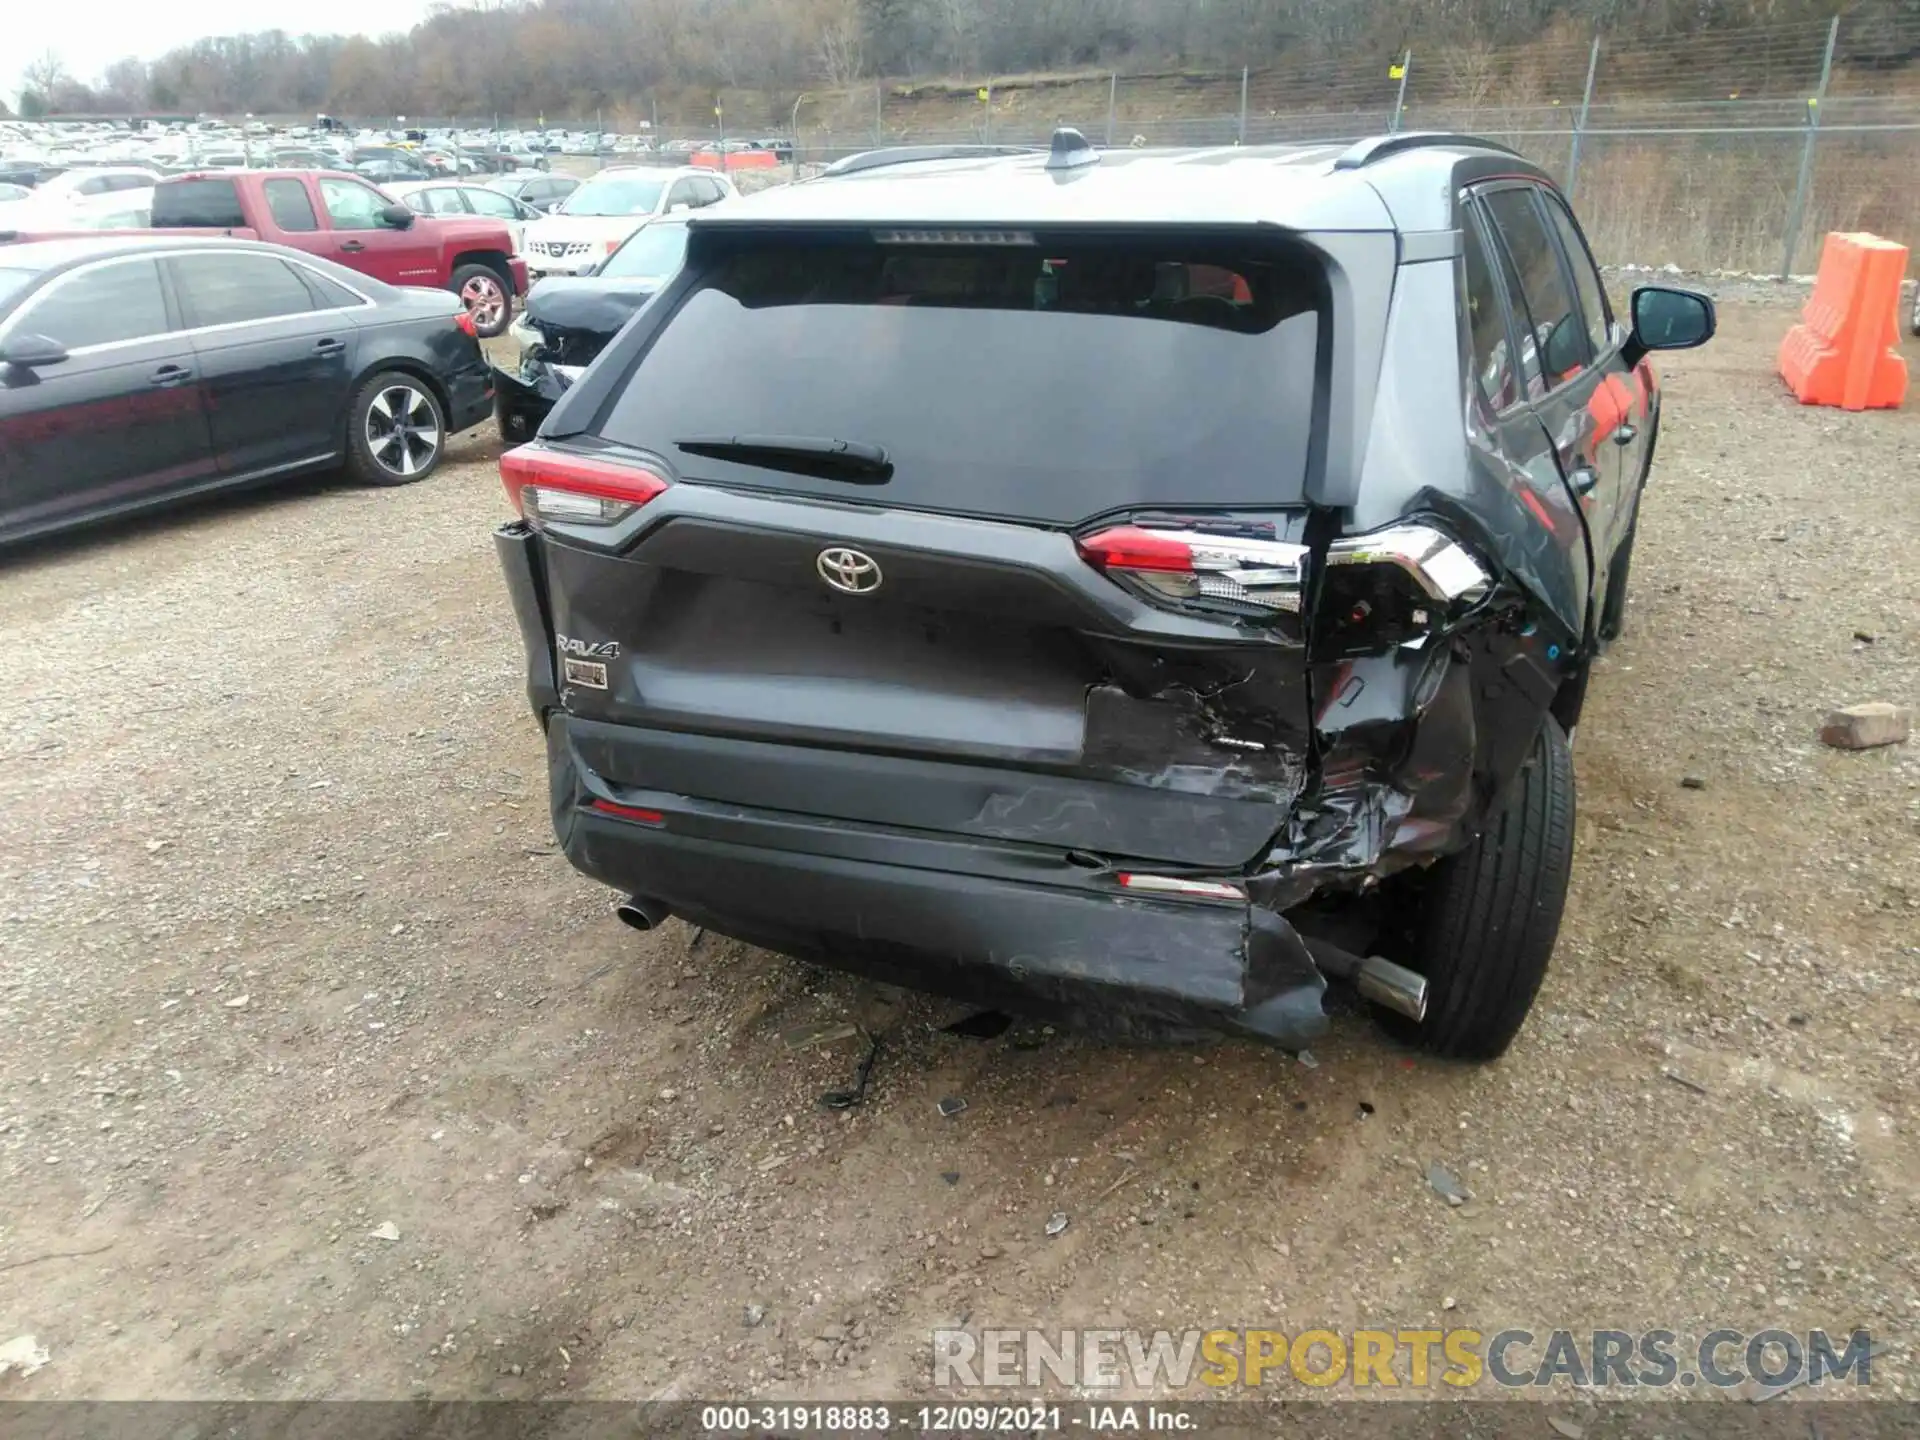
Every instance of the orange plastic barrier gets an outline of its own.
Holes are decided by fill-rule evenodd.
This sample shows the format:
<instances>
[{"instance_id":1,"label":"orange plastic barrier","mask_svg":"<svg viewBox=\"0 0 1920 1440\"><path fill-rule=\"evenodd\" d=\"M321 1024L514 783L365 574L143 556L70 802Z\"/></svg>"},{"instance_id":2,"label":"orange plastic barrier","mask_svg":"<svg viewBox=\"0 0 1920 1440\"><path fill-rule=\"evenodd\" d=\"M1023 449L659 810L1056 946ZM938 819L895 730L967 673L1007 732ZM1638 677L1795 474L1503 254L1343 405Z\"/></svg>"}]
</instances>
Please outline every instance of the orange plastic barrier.
<instances>
[{"instance_id":1,"label":"orange plastic barrier","mask_svg":"<svg viewBox=\"0 0 1920 1440\"><path fill-rule=\"evenodd\" d=\"M744 150L728 152L723 155L712 151L697 152L691 158L690 164L703 168L731 171L777 167L779 162L778 157L773 151Z\"/></svg>"},{"instance_id":2,"label":"orange plastic barrier","mask_svg":"<svg viewBox=\"0 0 1920 1440\"><path fill-rule=\"evenodd\" d=\"M1778 355L1779 372L1800 403L1838 406L1853 411L1901 406L1909 380L1906 363L1897 348L1899 299L1908 259L1908 248L1870 234L1834 232L1827 234L1814 290L1799 323L1786 335Z\"/></svg>"}]
</instances>

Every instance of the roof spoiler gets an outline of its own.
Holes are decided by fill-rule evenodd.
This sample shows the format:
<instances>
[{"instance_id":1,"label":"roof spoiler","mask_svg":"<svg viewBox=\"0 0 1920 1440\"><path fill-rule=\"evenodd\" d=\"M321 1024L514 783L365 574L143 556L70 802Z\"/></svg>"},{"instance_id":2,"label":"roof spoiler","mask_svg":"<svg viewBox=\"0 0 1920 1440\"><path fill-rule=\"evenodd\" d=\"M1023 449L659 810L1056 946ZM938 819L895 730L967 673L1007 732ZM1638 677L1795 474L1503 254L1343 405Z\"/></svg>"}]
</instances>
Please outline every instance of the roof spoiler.
<instances>
[{"instance_id":1,"label":"roof spoiler","mask_svg":"<svg viewBox=\"0 0 1920 1440\"><path fill-rule=\"evenodd\" d=\"M1415 149L1460 146L1493 150L1520 158L1520 153L1507 146L1473 135L1444 132L1402 132L1373 137L1357 142L1339 156L1334 163L1335 170L1360 169L1380 160Z\"/></svg>"}]
</instances>

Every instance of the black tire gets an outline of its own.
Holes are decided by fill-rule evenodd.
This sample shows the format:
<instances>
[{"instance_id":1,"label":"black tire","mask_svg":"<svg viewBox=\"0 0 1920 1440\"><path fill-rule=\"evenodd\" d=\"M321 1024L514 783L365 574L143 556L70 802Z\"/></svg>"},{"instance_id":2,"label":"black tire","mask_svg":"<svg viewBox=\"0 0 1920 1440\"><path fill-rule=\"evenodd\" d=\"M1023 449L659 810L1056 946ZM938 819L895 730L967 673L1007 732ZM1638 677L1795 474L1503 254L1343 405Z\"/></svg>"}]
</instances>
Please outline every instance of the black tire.
<instances>
[{"instance_id":1,"label":"black tire","mask_svg":"<svg viewBox=\"0 0 1920 1440\"><path fill-rule=\"evenodd\" d=\"M375 373L360 384L349 406L345 440L346 468L353 481L370 486L396 486L424 480L437 468L445 452L447 425L444 408L431 385L414 375L392 370Z\"/></svg>"},{"instance_id":2,"label":"black tire","mask_svg":"<svg viewBox=\"0 0 1920 1440\"><path fill-rule=\"evenodd\" d=\"M532 440L537 427L529 423L528 417L522 413L497 406L495 414L496 424L501 441L508 446L517 446Z\"/></svg>"},{"instance_id":3,"label":"black tire","mask_svg":"<svg viewBox=\"0 0 1920 1440\"><path fill-rule=\"evenodd\" d=\"M513 289L511 279L487 264L474 263L456 267L447 287L461 300L473 318L476 335L482 339L492 339L506 331L513 318Z\"/></svg>"},{"instance_id":4,"label":"black tire","mask_svg":"<svg viewBox=\"0 0 1920 1440\"><path fill-rule=\"evenodd\" d=\"M1427 1017L1417 1025L1387 1016L1393 1030L1432 1053L1456 1059L1491 1060L1504 1053L1523 1023L1546 972L1560 926L1574 849L1575 785L1570 747L1558 722L1547 716L1529 757L1509 787L1502 809L1472 846L1439 862L1428 877L1421 917L1413 937L1410 965L1429 980Z\"/></svg>"}]
</instances>

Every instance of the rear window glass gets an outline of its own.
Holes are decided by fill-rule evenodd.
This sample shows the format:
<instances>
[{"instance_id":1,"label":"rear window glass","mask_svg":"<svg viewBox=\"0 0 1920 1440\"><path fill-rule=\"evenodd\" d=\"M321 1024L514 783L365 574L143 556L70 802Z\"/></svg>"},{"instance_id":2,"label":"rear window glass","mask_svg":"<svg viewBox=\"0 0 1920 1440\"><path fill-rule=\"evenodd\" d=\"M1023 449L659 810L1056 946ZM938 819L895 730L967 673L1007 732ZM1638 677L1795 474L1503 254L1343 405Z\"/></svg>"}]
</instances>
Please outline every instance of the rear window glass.
<instances>
[{"instance_id":1,"label":"rear window glass","mask_svg":"<svg viewBox=\"0 0 1920 1440\"><path fill-rule=\"evenodd\" d=\"M952 247L784 237L775 245L712 238L715 255L604 416L603 435L666 455L688 479L1068 525L1117 508L1277 505L1299 500L1303 487L1314 418L1322 281L1312 262L1284 249L1199 240L1092 241L1041 236L1032 244ZM872 487L685 453L676 440L741 435L805 436L883 446L895 468L885 486Z\"/></svg>"},{"instance_id":2,"label":"rear window glass","mask_svg":"<svg viewBox=\"0 0 1920 1440\"><path fill-rule=\"evenodd\" d=\"M155 188L152 210L152 224L157 228L184 227L224 228L244 228L247 222L238 197L235 182L229 179L172 180Z\"/></svg>"}]
</instances>

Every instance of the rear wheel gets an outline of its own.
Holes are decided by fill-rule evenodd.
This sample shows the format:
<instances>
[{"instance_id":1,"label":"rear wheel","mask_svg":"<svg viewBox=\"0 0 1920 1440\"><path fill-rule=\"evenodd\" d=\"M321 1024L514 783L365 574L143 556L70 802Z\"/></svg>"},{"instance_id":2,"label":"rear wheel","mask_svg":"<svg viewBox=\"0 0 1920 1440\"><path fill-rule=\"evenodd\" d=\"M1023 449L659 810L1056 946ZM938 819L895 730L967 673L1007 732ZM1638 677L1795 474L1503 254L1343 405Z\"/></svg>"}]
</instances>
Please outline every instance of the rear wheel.
<instances>
[{"instance_id":1,"label":"rear wheel","mask_svg":"<svg viewBox=\"0 0 1920 1440\"><path fill-rule=\"evenodd\" d=\"M470 264L456 268L450 282L450 287L462 301L473 321L478 338L494 338L506 330L512 319L512 304L510 288L497 271L484 264Z\"/></svg>"},{"instance_id":2,"label":"rear wheel","mask_svg":"<svg viewBox=\"0 0 1920 1440\"><path fill-rule=\"evenodd\" d=\"M1410 965L1429 980L1427 1017L1417 1024L1386 1016L1394 1031L1438 1055L1484 1061L1502 1055L1520 1029L1546 972L1559 928L1573 855L1575 788L1570 748L1559 723L1547 716L1527 761L1510 786L1502 808L1472 846L1438 863L1427 879L1421 916L1413 937Z\"/></svg>"},{"instance_id":3,"label":"rear wheel","mask_svg":"<svg viewBox=\"0 0 1920 1440\"><path fill-rule=\"evenodd\" d=\"M444 412L432 389L423 381L404 372L390 371L373 374L356 392L349 410L346 444L348 471L362 484L388 486L407 484L426 478L439 465L447 432Z\"/></svg>"}]
</instances>

